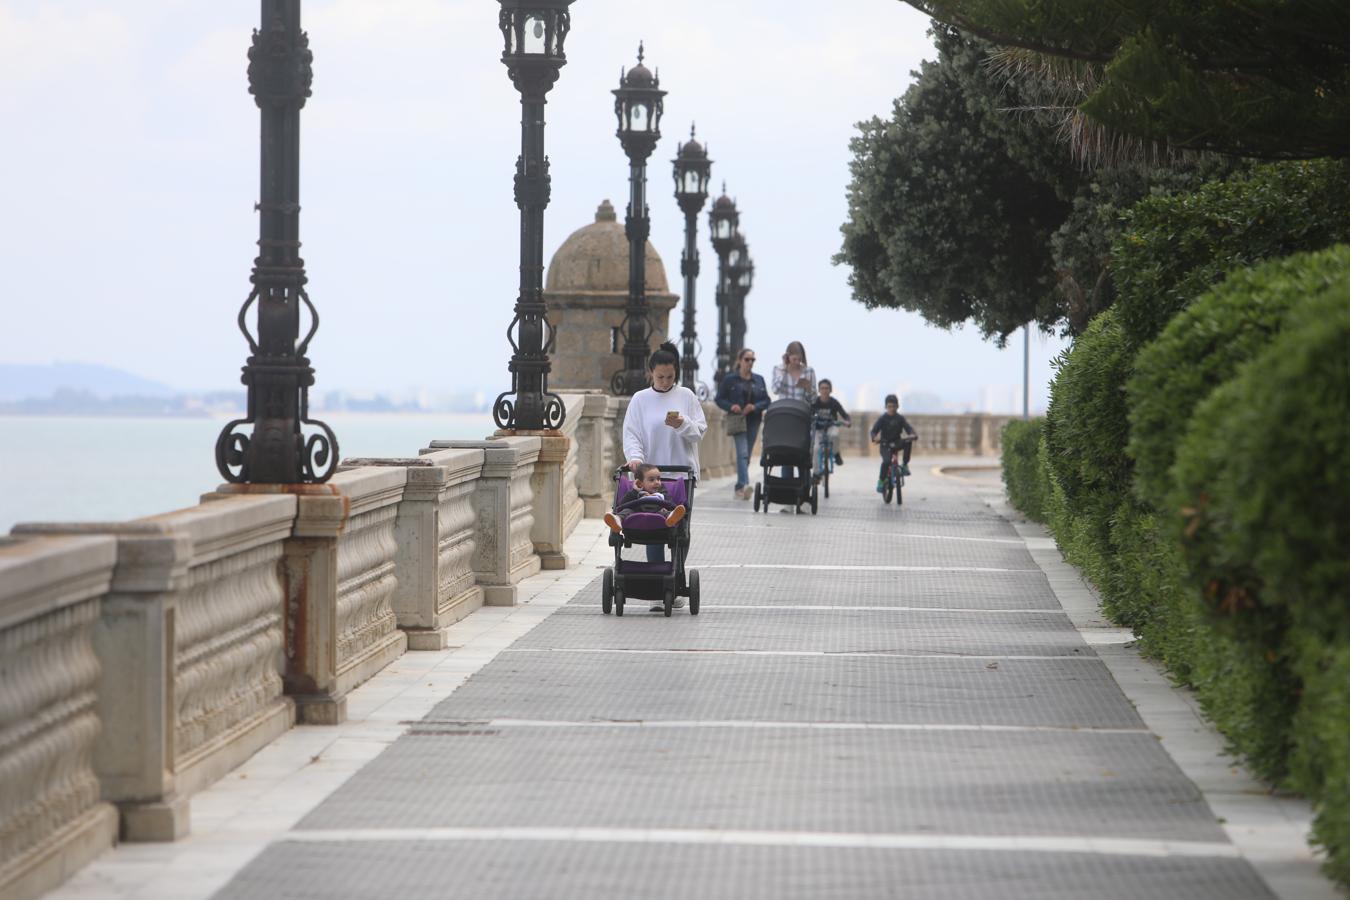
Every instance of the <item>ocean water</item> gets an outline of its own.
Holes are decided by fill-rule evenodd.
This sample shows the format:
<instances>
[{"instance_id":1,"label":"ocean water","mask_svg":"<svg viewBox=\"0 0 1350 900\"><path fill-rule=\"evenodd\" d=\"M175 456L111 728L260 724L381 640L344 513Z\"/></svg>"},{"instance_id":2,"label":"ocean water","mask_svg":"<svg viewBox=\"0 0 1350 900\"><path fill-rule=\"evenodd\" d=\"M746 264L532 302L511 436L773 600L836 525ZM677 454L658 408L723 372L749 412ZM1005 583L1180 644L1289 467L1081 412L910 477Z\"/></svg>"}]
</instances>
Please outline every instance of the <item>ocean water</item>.
<instances>
[{"instance_id":1,"label":"ocean water","mask_svg":"<svg viewBox=\"0 0 1350 900\"><path fill-rule=\"evenodd\" d=\"M6 534L17 521L120 521L196 505L201 494L214 490L222 482L214 463L214 444L226 418L0 417L0 534ZM375 456L414 456L433 439L482 439L495 429L489 414L371 414L335 413L321 416L336 433L342 457Z\"/></svg>"}]
</instances>

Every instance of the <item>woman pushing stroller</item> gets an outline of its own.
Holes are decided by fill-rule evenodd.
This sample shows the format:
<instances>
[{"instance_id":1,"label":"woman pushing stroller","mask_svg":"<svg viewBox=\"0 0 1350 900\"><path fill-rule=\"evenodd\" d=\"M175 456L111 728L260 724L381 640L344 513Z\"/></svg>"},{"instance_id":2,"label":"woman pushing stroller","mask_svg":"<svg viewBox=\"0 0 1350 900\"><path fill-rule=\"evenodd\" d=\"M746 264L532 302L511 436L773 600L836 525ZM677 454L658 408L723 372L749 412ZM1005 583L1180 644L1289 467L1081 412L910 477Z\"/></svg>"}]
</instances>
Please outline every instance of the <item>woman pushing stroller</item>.
<instances>
[{"instance_id":1,"label":"woman pushing stroller","mask_svg":"<svg viewBox=\"0 0 1350 900\"><path fill-rule=\"evenodd\" d=\"M640 463L686 467L696 481L699 473L699 445L707 429L704 413L694 393L676 382L680 357L674 345L668 342L663 344L649 357L648 372L651 386L634 394L628 406L623 425L623 448L628 467L636 473ZM659 544L647 544L648 561L659 562L664 561L664 547Z\"/></svg>"}]
</instances>

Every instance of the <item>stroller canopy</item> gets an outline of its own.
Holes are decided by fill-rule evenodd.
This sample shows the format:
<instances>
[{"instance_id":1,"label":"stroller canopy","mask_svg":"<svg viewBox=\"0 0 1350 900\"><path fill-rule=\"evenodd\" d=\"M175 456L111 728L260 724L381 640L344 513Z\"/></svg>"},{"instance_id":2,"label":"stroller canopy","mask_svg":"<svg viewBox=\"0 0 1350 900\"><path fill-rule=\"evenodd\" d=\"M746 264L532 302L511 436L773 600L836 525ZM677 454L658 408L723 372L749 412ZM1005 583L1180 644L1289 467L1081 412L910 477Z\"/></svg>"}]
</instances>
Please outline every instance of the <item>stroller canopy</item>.
<instances>
[{"instance_id":1,"label":"stroller canopy","mask_svg":"<svg viewBox=\"0 0 1350 900\"><path fill-rule=\"evenodd\" d=\"M794 399L781 399L771 403L764 415L762 438L764 455L775 458L788 458L805 464L809 463L812 438L812 413L806 401Z\"/></svg>"}]
</instances>

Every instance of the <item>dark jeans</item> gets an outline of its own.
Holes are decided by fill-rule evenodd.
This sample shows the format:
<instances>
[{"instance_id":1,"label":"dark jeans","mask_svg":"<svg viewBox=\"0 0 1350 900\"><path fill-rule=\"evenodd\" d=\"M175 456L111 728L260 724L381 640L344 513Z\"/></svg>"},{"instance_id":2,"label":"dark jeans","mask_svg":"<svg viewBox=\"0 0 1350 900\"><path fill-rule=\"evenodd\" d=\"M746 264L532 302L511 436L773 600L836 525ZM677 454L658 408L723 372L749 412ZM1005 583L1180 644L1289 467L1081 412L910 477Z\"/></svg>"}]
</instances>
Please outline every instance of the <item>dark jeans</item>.
<instances>
[{"instance_id":1,"label":"dark jeans","mask_svg":"<svg viewBox=\"0 0 1350 900\"><path fill-rule=\"evenodd\" d=\"M732 435L736 454L737 478L736 489L741 489L750 484L749 469L750 455L753 450L761 423L759 414L753 414L747 417L747 430L740 434Z\"/></svg>"},{"instance_id":2,"label":"dark jeans","mask_svg":"<svg viewBox=\"0 0 1350 900\"><path fill-rule=\"evenodd\" d=\"M907 466L911 457L913 441L905 441L897 446L889 446L884 444L880 447L881 461L879 473L879 479L883 480L887 478L891 455L894 450L900 450L902 457L902 463Z\"/></svg>"}]
</instances>

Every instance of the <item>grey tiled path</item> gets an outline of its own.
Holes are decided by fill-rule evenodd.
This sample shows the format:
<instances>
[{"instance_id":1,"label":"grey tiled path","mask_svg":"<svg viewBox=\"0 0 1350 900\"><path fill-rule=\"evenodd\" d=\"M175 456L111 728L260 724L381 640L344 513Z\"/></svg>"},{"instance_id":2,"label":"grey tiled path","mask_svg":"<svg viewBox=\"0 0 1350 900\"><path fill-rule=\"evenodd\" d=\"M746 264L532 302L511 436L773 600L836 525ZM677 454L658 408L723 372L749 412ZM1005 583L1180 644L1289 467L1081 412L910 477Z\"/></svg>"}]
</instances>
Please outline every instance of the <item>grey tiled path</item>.
<instances>
[{"instance_id":1,"label":"grey tiled path","mask_svg":"<svg viewBox=\"0 0 1350 900\"><path fill-rule=\"evenodd\" d=\"M1017 532L961 483L916 468L903 507L886 506L872 490L872 464L850 459L817 516L753 512L720 483L698 494L691 564L703 577L703 611L665 619L635 602L623 618L600 614L598 579L476 673L235 877L217 896L221 900L265 898L790 898L1269 898L1265 885L1231 845L1199 791L1168 756L1066 615Z\"/></svg>"}]
</instances>

